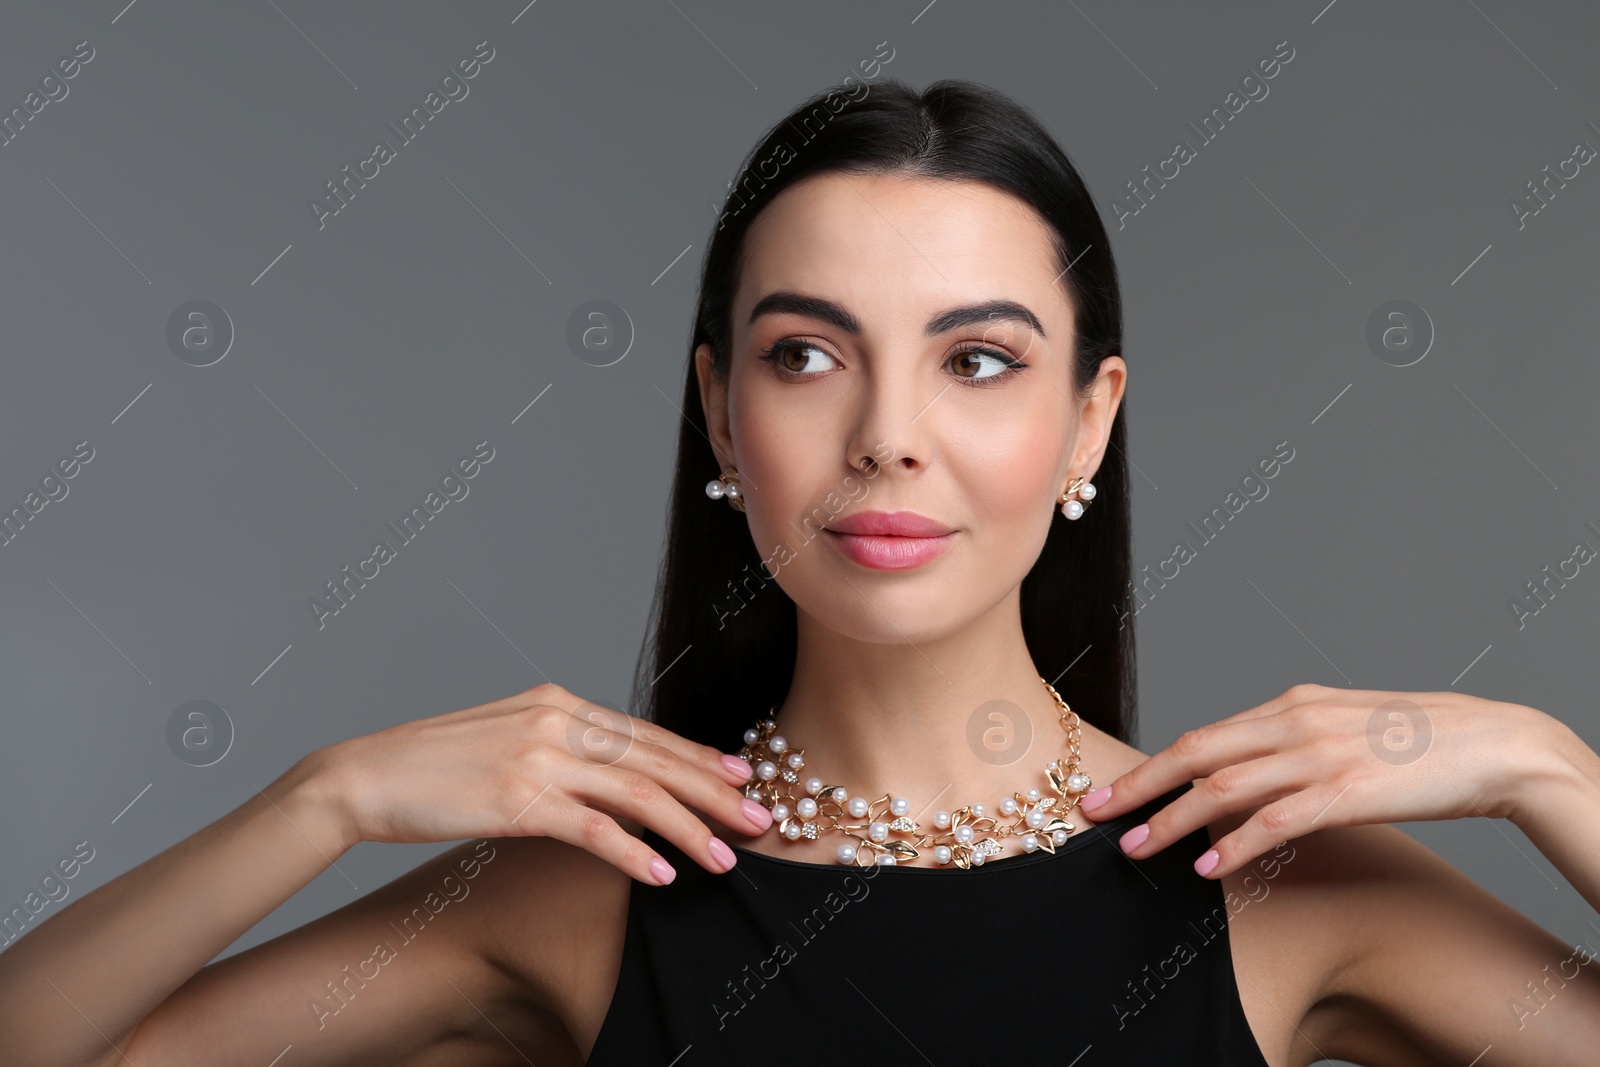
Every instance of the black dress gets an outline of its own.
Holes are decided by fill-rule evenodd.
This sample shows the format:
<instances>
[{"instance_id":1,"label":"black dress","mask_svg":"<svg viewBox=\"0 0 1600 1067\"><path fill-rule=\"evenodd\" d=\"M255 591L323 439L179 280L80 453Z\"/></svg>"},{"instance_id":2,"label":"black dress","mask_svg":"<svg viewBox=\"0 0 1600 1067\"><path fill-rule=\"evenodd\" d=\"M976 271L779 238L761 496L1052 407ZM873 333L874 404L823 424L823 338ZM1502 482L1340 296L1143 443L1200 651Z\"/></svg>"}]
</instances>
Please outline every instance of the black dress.
<instances>
[{"instance_id":1,"label":"black dress","mask_svg":"<svg viewBox=\"0 0 1600 1067\"><path fill-rule=\"evenodd\" d=\"M1011 1065L1031 1063L1079 1067L1186 1064L1267 1067L1241 1007L1232 962L1222 884L1195 874L1192 862L1211 845L1204 827L1144 860L1126 858L1116 843L1120 836L1193 786L1188 783L1104 825L1077 818L1078 829L1053 853L1018 854L1018 839L1005 839L1006 855L969 870L908 866L851 867L781 859L739 848L734 870L714 875L647 827L644 837L679 873L665 888L633 881L620 975L590 1058L591 1067L693 1067L708 1064L801 1064L812 1067L859 1064Z\"/></svg>"}]
</instances>

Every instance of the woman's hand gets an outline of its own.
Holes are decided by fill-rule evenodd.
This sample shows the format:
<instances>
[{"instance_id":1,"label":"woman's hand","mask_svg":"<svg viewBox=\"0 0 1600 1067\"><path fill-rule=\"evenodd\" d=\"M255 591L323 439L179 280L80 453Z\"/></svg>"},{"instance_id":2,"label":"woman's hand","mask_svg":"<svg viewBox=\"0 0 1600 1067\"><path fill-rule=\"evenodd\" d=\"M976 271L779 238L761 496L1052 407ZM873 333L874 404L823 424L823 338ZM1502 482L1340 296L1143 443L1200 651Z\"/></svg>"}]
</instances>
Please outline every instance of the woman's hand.
<instances>
[{"instance_id":1,"label":"woman's hand","mask_svg":"<svg viewBox=\"0 0 1600 1067\"><path fill-rule=\"evenodd\" d=\"M691 805L725 826L755 835L772 823L770 812L738 788L752 773L748 763L616 710L595 705L553 684L544 684L507 698L338 742L308 756L328 784L349 841L423 842L522 836L552 836L589 851L640 881L664 885L676 872L611 816L617 813L653 829L715 873L732 868L734 855L687 806Z\"/></svg>"},{"instance_id":2,"label":"woman's hand","mask_svg":"<svg viewBox=\"0 0 1600 1067\"><path fill-rule=\"evenodd\" d=\"M1078 808L1092 821L1104 821L1135 808L1190 779L1195 786L1120 839L1125 854L1141 859L1230 813L1254 812L1195 861L1201 875L1221 878L1281 842L1329 826L1478 817L1515 819L1528 788L1559 772L1563 750L1575 735L1555 719L1534 708L1451 692L1411 693L1339 689L1305 683L1259 706L1183 734L1171 745L1107 785L1085 795Z\"/></svg>"}]
</instances>

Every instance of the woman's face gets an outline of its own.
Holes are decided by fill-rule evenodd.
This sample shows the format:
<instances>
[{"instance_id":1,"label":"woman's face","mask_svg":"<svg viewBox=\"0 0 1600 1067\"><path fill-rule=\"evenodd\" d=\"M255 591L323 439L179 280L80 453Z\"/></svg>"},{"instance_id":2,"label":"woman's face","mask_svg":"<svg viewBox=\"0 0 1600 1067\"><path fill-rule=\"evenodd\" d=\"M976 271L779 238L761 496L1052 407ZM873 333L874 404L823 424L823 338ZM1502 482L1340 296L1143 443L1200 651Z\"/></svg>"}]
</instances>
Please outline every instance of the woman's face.
<instances>
[{"instance_id":1,"label":"woman's face","mask_svg":"<svg viewBox=\"0 0 1600 1067\"><path fill-rule=\"evenodd\" d=\"M1093 480L1126 379L1122 359L1107 358L1089 399L1078 398L1072 378L1074 320L1046 224L1022 201L983 183L830 173L803 180L780 194L751 225L732 311L731 369L725 382L711 374L709 346L701 345L695 359L712 442L719 456L738 467L750 530L766 570L803 611L842 634L870 642L917 642L948 634L1005 601L1037 560L1061 495L1075 474ZM849 535L835 529L866 512L914 512L948 533L937 538Z\"/></svg>"}]
</instances>

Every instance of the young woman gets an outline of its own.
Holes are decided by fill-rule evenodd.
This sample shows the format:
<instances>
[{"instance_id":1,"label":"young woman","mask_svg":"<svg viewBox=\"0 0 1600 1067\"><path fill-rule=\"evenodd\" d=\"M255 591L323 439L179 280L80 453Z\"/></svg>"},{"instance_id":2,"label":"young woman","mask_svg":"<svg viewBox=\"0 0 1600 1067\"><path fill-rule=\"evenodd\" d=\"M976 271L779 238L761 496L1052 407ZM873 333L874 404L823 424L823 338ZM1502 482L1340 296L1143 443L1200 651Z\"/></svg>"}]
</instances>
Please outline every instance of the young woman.
<instances>
[{"instance_id":1,"label":"young woman","mask_svg":"<svg viewBox=\"0 0 1600 1067\"><path fill-rule=\"evenodd\" d=\"M1600 902L1600 760L1564 724L1534 708L1446 692L1405 694L1303 685L1148 755L1133 747L1133 635L1120 610L1132 576L1117 272L1092 199L1065 155L1027 111L984 86L944 80L922 92L888 81L819 95L774 126L741 168L703 264L662 578L632 717L552 685L316 750L236 811L60 911L0 956L0 1025L9 1062L69 1065L868 1063L1305 1064L1330 1056L1368 1064L1589 1064L1600 1041L1600 982L1585 946L1564 944L1386 822L1473 817L1511 818L1593 906ZM358 842L469 840L332 914L221 962L207 962Z\"/></svg>"}]
</instances>

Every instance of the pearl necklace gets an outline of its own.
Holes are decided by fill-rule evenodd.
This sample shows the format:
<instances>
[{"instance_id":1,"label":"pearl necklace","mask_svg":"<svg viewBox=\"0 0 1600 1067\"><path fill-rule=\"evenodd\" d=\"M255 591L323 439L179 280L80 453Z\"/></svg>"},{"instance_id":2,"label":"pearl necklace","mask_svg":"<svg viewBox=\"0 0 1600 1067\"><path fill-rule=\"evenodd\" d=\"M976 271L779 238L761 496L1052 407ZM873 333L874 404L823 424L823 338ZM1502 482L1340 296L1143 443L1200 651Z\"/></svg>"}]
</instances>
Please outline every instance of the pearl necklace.
<instances>
[{"instance_id":1,"label":"pearl necklace","mask_svg":"<svg viewBox=\"0 0 1600 1067\"><path fill-rule=\"evenodd\" d=\"M858 867L895 864L912 859L932 845L935 863L969 869L1004 851L1000 839L1021 834L1024 852L1042 849L1052 854L1076 828L1065 818L1092 784L1090 777L1079 770L1080 721L1052 685L1039 678L1057 704L1068 743L1066 766L1054 759L1045 768L1052 796L1034 787L999 801L999 814L1014 821L1004 826L979 803L962 807L953 812L935 811L932 822L935 832L926 832L908 815L909 800L887 794L871 803L815 776L805 780L805 796L795 800L793 789L805 764L802 749L791 749L772 718L763 719L743 734L745 745L737 755L754 765L754 774L743 790L771 810L775 826L786 840L815 840L824 831L838 831L854 841L839 844L836 854L839 863Z\"/></svg>"}]
</instances>

